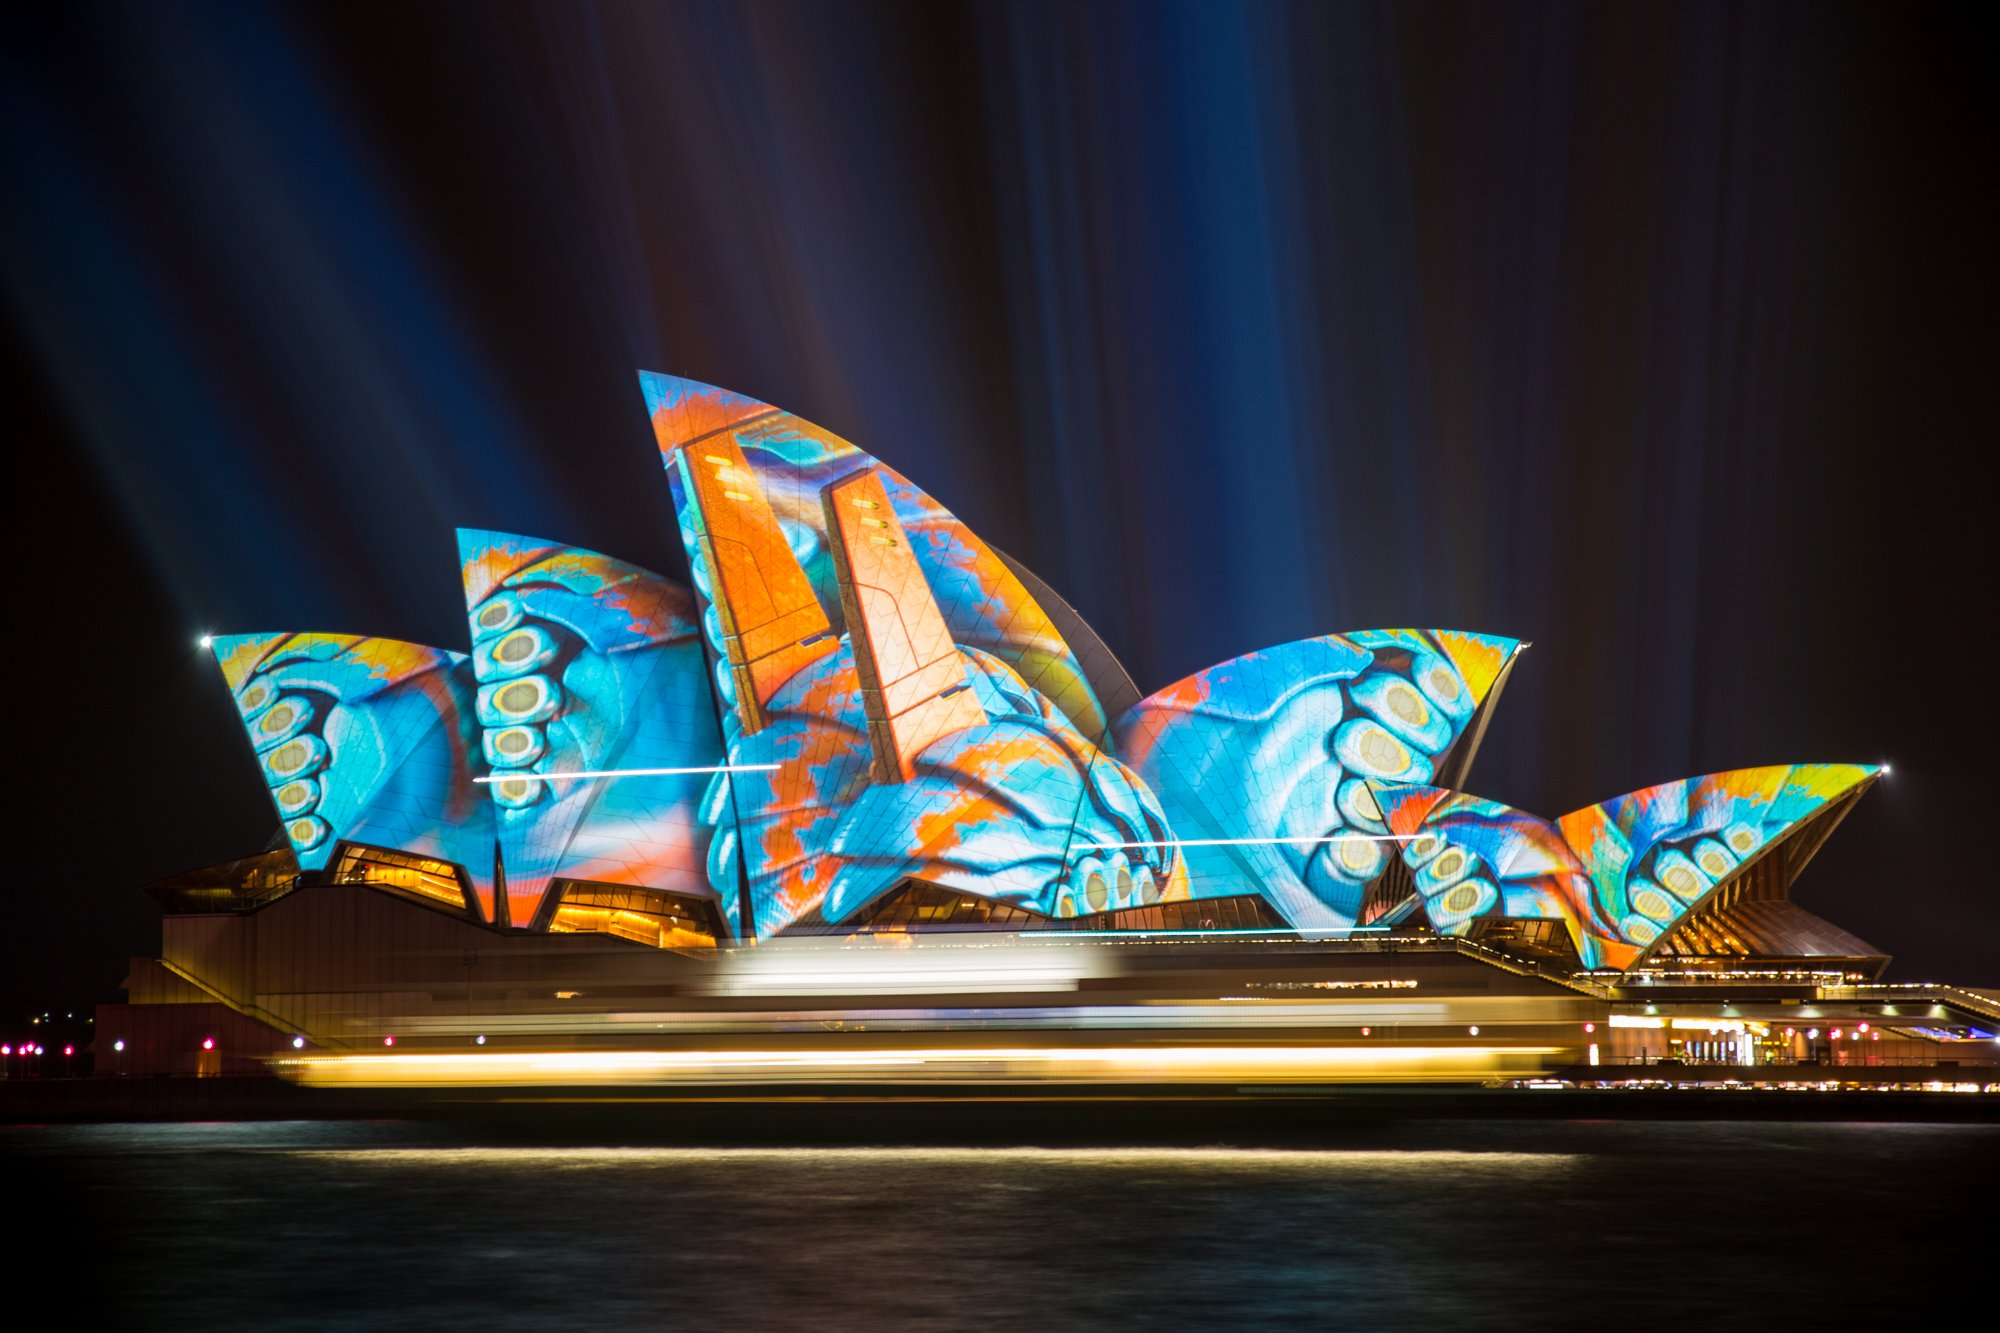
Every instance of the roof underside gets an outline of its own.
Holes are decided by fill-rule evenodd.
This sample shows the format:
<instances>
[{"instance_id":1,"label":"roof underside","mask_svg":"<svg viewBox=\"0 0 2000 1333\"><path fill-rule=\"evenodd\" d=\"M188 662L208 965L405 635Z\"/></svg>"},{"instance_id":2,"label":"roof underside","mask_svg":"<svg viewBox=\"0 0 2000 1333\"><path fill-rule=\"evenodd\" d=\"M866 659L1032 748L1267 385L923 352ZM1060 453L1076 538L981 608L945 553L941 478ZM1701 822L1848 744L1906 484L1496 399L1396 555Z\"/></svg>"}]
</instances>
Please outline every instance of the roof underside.
<instances>
[{"instance_id":1,"label":"roof underside","mask_svg":"<svg viewBox=\"0 0 2000 1333\"><path fill-rule=\"evenodd\" d=\"M1786 899L1769 900L1744 900L1696 913L1676 926L1653 957L1693 958L1702 957L1880 959L1886 964L1887 956L1881 950Z\"/></svg>"}]
</instances>

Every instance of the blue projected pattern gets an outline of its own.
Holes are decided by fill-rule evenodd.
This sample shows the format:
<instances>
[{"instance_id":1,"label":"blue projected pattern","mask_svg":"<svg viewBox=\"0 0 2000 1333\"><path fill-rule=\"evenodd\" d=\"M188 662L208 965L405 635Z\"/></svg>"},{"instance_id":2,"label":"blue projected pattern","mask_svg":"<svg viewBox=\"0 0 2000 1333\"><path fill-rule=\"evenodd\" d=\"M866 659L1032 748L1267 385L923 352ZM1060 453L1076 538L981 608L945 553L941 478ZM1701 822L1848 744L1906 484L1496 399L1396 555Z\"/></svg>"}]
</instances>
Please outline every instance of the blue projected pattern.
<instances>
[{"instance_id":1,"label":"blue projected pattern","mask_svg":"<svg viewBox=\"0 0 2000 1333\"><path fill-rule=\"evenodd\" d=\"M219 637L212 644L302 870L323 869L340 842L395 849L454 863L463 868L482 916L492 913L493 823L489 804L473 778L485 772L473 720L474 689L470 659L464 655L388 639L320 634L268 634Z\"/></svg>"},{"instance_id":2,"label":"blue projected pattern","mask_svg":"<svg viewBox=\"0 0 2000 1333\"><path fill-rule=\"evenodd\" d=\"M704 792L722 776L707 772L638 774L628 777L556 780L546 774L661 769L711 769L721 763L720 740L690 590L677 583L594 552L510 534L460 530L459 541L478 690L476 708L506 874L508 920L523 927L546 917L549 881L555 876L707 896L705 866L710 830L698 815Z\"/></svg>"},{"instance_id":3,"label":"blue projected pattern","mask_svg":"<svg viewBox=\"0 0 2000 1333\"><path fill-rule=\"evenodd\" d=\"M1407 841L1402 851L1429 919L1439 933L1466 935L1481 918L1561 919L1586 967L1626 967L1722 886L1821 817L1844 810L1880 773L1873 765L1810 764L1743 769L1660 784L1549 821L1479 797L1427 787L1379 785L1375 792L1388 824ZM1802 859L1786 867L1795 876Z\"/></svg>"},{"instance_id":4,"label":"blue projected pattern","mask_svg":"<svg viewBox=\"0 0 2000 1333\"><path fill-rule=\"evenodd\" d=\"M1116 723L1117 750L1157 795L1177 836L1197 844L1183 848L1190 896L1200 898L1262 893L1293 926L1340 930L1358 925L1367 888L1379 877L1393 852L1367 780L1429 781L1435 776L1505 672L1520 644L1514 640L1451 631L1400 629L1321 637L1252 653L1198 673L1134 705ZM1298 838L1298 842L1201 845L1209 841Z\"/></svg>"}]
</instances>

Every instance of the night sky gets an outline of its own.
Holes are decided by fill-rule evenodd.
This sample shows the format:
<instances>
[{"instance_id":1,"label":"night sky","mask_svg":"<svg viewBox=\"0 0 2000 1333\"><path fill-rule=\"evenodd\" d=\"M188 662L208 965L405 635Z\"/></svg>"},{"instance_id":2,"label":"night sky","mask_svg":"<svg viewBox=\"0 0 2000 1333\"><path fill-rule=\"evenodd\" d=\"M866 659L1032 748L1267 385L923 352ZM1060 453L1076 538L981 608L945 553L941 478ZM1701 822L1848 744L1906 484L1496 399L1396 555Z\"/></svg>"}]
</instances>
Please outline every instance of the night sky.
<instances>
[{"instance_id":1,"label":"night sky","mask_svg":"<svg viewBox=\"0 0 2000 1333\"><path fill-rule=\"evenodd\" d=\"M158 939L144 881L261 847L275 821L201 631L348 630L463 647L454 525L556 537L685 577L666 487L633 374L642 365L734 388L833 428L912 477L1077 605L1147 691L1238 653L1317 633L1392 624L1462 628L1530 638L1470 781L1473 790L1550 816L1661 780L1757 763L1890 760L1895 765L1799 881L1799 901L1898 956L1892 976L2000 984L2000 893L1990 866L1996 430L1996 60L1976 8L1893 5L478 4L69 6L0 19L0 238L13 512L26 520L16 656L12 902L0 943L0 1004L89 1003Z\"/></svg>"}]
</instances>

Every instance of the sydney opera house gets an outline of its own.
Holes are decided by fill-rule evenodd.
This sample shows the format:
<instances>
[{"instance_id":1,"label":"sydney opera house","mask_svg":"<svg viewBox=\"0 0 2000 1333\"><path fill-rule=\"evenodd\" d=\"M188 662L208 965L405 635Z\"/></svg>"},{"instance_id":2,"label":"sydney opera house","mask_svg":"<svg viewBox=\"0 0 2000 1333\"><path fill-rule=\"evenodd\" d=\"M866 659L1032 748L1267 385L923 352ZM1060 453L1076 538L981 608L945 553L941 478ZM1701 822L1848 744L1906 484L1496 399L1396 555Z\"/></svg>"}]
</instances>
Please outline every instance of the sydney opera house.
<instances>
[{"instance_id":1,"label":"sydney opera house","mask_svg":"<svg viewBox=\"0 0 2000 1333\"><path fill-rule=\"evenodd\" d=\"M458 533L468 638L452 648L317 631L218 636L211 647L280 826L264 850L148 886L165 913L160 957L135 959L125 1002L99 1010L98 1070L139 1072L278 1071L305 1082L816 1082L867 1079L1442 1080L1649 1075L1860 1079L1992 1062L2000 1003L1979 991L1883 984L1884 954L1793 900L1797 878L1883 771L1851 762L1786 763L1670 781L1549 819L1480 795L1472 761L1524 643L1457 629L1360 629L1257 650L1144 694L1075 610L902 475L833 434L772 406L690 381L646 373L643 386L693 585L552 540L484 530Z\"/></svg>"}]
</instances>

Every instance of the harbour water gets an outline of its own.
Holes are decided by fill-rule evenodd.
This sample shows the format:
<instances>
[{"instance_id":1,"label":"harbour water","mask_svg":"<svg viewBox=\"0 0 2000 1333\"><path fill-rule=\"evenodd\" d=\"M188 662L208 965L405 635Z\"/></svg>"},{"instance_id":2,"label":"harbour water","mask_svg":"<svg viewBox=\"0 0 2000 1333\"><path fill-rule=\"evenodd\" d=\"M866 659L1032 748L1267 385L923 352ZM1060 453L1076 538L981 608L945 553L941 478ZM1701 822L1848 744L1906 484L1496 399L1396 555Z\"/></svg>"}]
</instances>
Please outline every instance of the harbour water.
<instances>
[{"instance_id":1,"label":"harbour water","mask_svg":"<svg viewBox=\"0 0 2000 1333\"><path fill-rule=\"evenodd\" d=\"M1325 1149L492 1146L445 1127L395 1121L0 1127L0 1163L14 1220L35 1234L4 1268L19 1311L48 1301L49 1326L218 1329L611 1328L815 1329L1178 1329L1885 1326L1985 1306L2000 1164L2000 1126L1920 1124L1430 1120L1348 1131Z\"/></svg>"}]
</instances>

